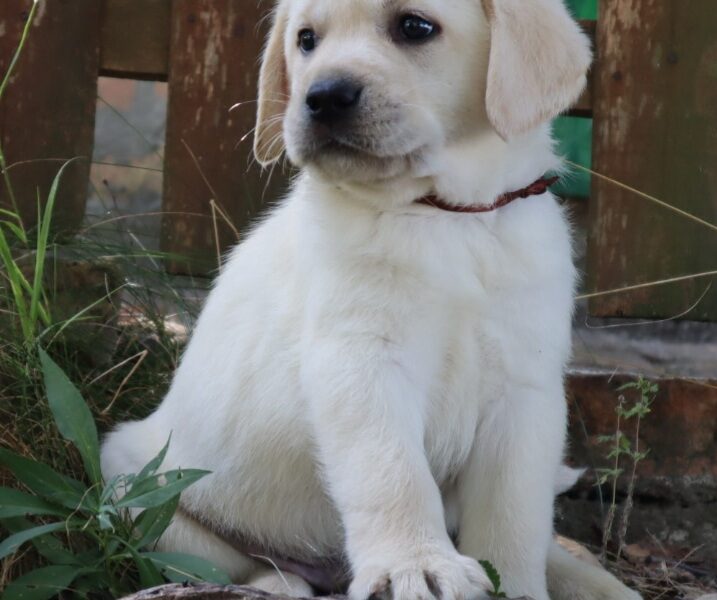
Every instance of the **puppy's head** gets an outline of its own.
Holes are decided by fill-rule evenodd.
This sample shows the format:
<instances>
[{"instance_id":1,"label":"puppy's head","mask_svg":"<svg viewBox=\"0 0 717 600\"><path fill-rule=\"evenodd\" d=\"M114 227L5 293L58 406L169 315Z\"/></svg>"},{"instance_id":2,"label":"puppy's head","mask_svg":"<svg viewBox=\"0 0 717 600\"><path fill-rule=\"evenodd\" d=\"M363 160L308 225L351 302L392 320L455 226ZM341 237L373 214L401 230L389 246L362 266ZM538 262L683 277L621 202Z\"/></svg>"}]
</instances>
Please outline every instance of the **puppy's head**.
<instances>
[{"instance_id":1,"label":"puppy's head","mask_svg":"<svg viewBox=\"0 0 717 600\"><path fill-rule=\"evenodd\" d=\"M374 181L403 175L426 150L475 134L490 126L504 139L522 134L567 109L581 93L590 61L589 43L560 0L337 0L280 0L275 11L273 29L265 52L260 81L258 118L254 153L264 166L277 160L285 149L294 165L315 167L330 178Z\"/></svg>"}]
</instances>

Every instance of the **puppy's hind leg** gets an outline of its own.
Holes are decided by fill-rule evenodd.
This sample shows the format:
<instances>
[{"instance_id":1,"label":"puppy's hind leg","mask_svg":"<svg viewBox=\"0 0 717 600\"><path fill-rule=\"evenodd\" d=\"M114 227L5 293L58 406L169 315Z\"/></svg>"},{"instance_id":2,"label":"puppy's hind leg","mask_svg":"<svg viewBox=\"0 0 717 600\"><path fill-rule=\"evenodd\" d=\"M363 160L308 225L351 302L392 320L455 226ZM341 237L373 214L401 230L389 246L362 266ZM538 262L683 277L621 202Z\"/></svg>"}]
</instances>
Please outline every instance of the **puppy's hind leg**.
<instances>
[{"instance_id":1,"label":"puppy's hind leg","mask_svg":"<svg viewBox=\"0 0 717 600\"><path fill-rule=\"evenodd\" d=\"M310 598L314 596L313 590L309 584L297 575L290 573L283 572L278 569L264 569L257 572L248 580L247 585L272 594L280 594L294 598Z\"/></svg>"},{"instance_id":2,"label":"puppy's hind leg","mask_svg":"<svg viewBox=\"0 0 717 600\"><path fill-rule=\"evenodd\" d=\"M549 551L547 571L548 587L551 600L642 600L640 594L629 589L604 569L593 566L575 557L557 543L553 542Z\"/></svg>"},{"instance_id":3,"label":"puppy's hind leg","mask_svg":"<svg viewBox=\"0 0 717 600\"><path fill-rule=\"evenodd\" d=\"M187 554L205 559L225 572L234 583L254 587L263 591L298 598L313 597L312 587L299 576L276 569L268 568L261 563L240 552L195 520L180 510L175 515L170 526L159 541L158 548L164 551Z\"/></svg>"},{"instance_id":4,"label":"puppy's hind leg","mask_svg":"<svg viewBox=\"0 0 717 600\"><path fill-rule=\"evenodd\" d=\"M158 542L158 549L165 552L188 554L208 561L226 573L234 583L244 584L261 569L258 563L235 549L195 520L180 511L175 514L170 525Z\"/></svg>"}]
</instances>

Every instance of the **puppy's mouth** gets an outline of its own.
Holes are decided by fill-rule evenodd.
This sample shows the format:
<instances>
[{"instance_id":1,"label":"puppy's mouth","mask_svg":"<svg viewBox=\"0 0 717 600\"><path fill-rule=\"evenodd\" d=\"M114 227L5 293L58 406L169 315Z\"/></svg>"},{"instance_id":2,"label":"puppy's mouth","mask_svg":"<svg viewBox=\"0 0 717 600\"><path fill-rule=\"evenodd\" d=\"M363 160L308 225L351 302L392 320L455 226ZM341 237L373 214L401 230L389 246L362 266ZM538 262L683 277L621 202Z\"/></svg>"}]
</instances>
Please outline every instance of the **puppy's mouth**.
<instances>
[{"instance_id":1,"label":"puppy's mouth","mask_svg":"<svg viewBox=\"0 0 717 600\"><path fill-rule=\"evenodd\" d=\"M309 156L318 157L324 154L344 155L348 157L353 156L359 158L394 158L385 152L381 152L371 140L360 139L358 136L344 135L333 132L319 132L312 135L313 141L306 149Z\"/></svg>"},{"instance_id":2,"label":"puppy's mouth","mask_svg":"<svg viewBox=\"0 0 717 600\"><path fill-rule=\"evenodd\" d=\"M395 178L411 170L414 164L426 150L426 145L421 143L421 136L417 135L415 130L401 126L397 118L383 117L379 120L365 115L361 120L355 119L351 122L327 124L311 122L305 120L291 121L286 138L289 157L297 167L313 167L330 179L373 181Z\"/></svg>"},{"instance_id":3,"label":"puppy's mouth","mask_svg":"<svg viewBox=\"0 0 717 600\"><path fill-rule=\"evenodd\" d=\"M305 136L305 142L301 150L302 158L308 163L330 160L352 161L364 165L385 162L406 161L421 151L422 147L416 144L406 143L396 143L403 136L399 134L389 135L383 140L376 140L372 137L359 134L345 133L339 131L319 132L313 131ZM395 143L386 144L388 140Z\"/></svg>"}]
</instances>

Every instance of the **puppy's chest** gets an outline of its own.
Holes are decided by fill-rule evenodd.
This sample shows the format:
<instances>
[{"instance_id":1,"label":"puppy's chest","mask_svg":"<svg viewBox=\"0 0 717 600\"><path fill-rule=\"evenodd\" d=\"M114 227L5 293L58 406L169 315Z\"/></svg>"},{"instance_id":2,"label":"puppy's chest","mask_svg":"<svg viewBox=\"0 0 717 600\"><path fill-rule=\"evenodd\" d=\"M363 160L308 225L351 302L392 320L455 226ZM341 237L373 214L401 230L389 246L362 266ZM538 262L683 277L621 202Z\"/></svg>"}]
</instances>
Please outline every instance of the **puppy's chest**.
<instances>
[{"instance_id":1,"label":"puppy's chest","mask_svg":"<svg viewBox=\"0 0 717 600\"><path fill-rule=\"evenodd\" d=\"M483 326L476 313L454 320L453 331L443 352L440 369L437 373L428 395L425 444L427 455L436 480L440 483L450 480L462 467L471 452L481 420L500 403L505 395L506 380L510 373L509 357L503 352L499 340L492 338L492 333Z\"/></svg>"},{"instance_id":2,"label":"puppy's chest","mask_svg":"<svg viewBox=\"0 0 717 600\"><path fill-rule=\"evenodd\" d=\"M460 255L456 254L454 265L460 264L462 270L450 274L452 279L444 280L436 309L445 313L447 317L443 324L444 345L440 349L440 362L428 398L426 430L426 452L436 480L442 484L456 475L464 465L474 445L481 421L500 412L514 379L518 377L532 357L536 326L552 309L530 300L530 291L543 285L543 273L538 269L524 270L520 253L509 255L495 238L478 248L465 244Z\"/></svg>"}]
</instances>

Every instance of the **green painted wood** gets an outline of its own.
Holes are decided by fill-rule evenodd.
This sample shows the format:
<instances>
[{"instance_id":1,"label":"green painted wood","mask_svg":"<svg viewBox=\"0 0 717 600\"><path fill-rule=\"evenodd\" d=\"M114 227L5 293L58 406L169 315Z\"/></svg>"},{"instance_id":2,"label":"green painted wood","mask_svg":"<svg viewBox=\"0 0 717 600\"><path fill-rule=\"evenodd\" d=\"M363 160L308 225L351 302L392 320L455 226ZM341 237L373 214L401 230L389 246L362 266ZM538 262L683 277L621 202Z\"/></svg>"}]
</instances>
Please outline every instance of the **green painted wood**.
<instances>
[{"instance_id":1,"label":"green painted wood","mask_svg":"<svg viewBox=\"0 0 717 600\"><path fill-rule=\"evenodd\" d=\"M70 230L79 226L84 214L94 136L94 123L99 62L99 41L101 5L97 0L55 0L40 3L27 45L0 107L0 136L8 164L15 165L10 171L13 188L26 224L31 225L36 221L38 191L42 199L46 198L53 179L64 160L76 157L87 158L69 167L59 192L55 223L58 230ZM1 0L0 10L0 73L5 74L33 0ZM8 192L3 182L0 186L0 205L9 206Z\"/></svg>"},{"instance_id":2,"label":"green painted wood","mask_svg":"<svg viewBox=\"0 0 717 600\"><path fill-rule=\"evenodd\" d=\"M714 0L602 0L597 36L598 57L595 87L594 166L597 171L690 212L712 223L717 223L717 13ZM591 202L588 291L601 291L717 269L717 232L672 213L607 182L594 178ZM597 316L668 318L682 314L700 301L685 317L697 320L717 320L717 278L703 279L608 296L592 301L591 310Z\"/></svg>"}]
</instances>

